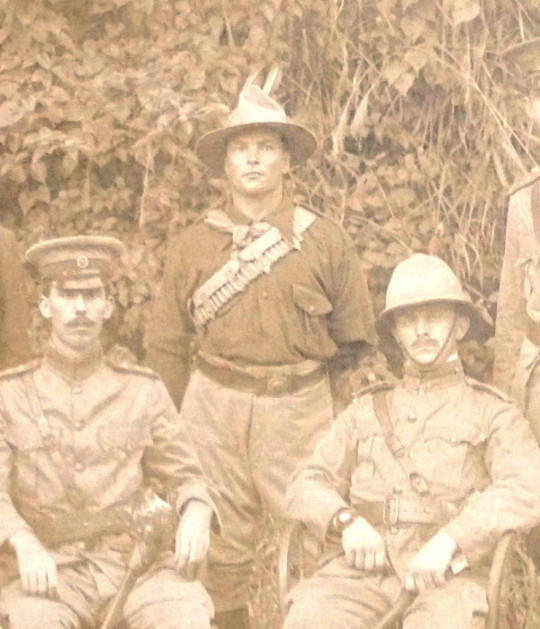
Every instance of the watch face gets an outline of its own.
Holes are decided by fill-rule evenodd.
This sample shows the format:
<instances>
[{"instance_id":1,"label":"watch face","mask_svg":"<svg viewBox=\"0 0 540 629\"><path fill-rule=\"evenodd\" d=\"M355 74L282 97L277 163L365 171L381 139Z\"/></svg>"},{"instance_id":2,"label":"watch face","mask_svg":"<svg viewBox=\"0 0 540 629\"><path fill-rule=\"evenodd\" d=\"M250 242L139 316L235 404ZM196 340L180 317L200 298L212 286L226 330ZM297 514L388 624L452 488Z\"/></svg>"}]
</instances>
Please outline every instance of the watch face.
<instances>
[{"instance_id":1,"label":"watch face","mask_svg":"<svg viewBox=\"0 0 540 629\"><path fill-rule=\"evenodd\" d=\"M342 513L338 515L338 520L341 525L345 525L349 524L352 519L352 513L347 511Z\"/></svg>"}]
</instances>

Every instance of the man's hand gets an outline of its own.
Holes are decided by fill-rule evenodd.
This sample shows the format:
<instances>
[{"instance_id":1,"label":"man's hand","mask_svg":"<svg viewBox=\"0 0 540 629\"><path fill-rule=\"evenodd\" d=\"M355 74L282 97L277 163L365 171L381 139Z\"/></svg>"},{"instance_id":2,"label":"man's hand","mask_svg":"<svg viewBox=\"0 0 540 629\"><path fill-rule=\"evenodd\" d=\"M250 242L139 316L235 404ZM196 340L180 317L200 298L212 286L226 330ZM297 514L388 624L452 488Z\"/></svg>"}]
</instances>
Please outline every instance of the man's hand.
<instances>
[{"instance_id":1,"label":"man's hand","mask_svg":"<svg viewBox=\"0 0 540 629\"><path fill-rule=\"evenodd\" d=\"M364 570L370 572L383 568L386 563L385 543L381 535L363 518L358 518L342 532L342 545L345 553L345 557L347 564L360 570Z\"/></svg>"},{"instance_id":2,"label":"man's hand","mask_svg":"<svg viewBox=\"0 0 540 629\"><path fill-rule=\"evenodd\" d=\"M176 569L182 572L190 579L196 578L198 568L205 558L208 550L210 539L210 526L213 512L210 506L199 500L194 500L189 501L181 517L176 536Z\"/></svg>"},{"instance_id":3,"label":"man's hand","mask_svg":"<svg viewBox=\"0 0 540 629\"><path fill-rule=\"evenodd\" d=\"M50 598L57 598L57 569L55 561L52 556L42 545L35 535L29 531L23 530L14 534L9 541L15 550L17 557L19 574L24 592L31 595L44 595Z\"/></svg>"},{"instance_id":4,"label":"man's hand","mask_svg":"<svg viewBox=\"0 0 540 629\"><path fill-rule=\"evenodd\" d=\"M446 580L446 572L450 566L453 556L457 549L456 542L449 536L444 533L439 532L423 546L409 564L407 572L405 576L405 585L406 589L412 592L423 592L427 590L444 584Z\"/></svg>"}]
</instances>

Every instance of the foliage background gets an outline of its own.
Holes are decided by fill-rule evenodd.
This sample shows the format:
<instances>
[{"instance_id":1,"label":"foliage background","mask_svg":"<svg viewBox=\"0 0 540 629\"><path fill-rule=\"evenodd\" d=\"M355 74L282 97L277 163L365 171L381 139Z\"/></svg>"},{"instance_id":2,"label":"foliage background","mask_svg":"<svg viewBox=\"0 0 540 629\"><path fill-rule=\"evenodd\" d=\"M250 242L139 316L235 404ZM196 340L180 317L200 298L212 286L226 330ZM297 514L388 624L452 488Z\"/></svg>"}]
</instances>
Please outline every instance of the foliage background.
<instances>
[{"instance_id":1,"label":"foliage background","mask_svg":"<svg viewBox=\"0 0 540 629\"><path fill-rule=\"evenodd\" d=\"M16 228L25 246L47 236L96 231L116 234L129 245L129 263L116 287L121 308L111 334L140 358L149 305L170 236L223 196L223 182L200 166L192 152L197 138L220 123L235 101L240 88L252 70L278 61L285 73L276 94L290 113L315 131L320 143L314 159L293 174L293 184L302 200L342 220L355 240L369 274L378 311L390 269L413 249L437 252L451 262L477 299L484 299L493 314L502 250L505 196L509 186L535 165L526 101L531 84L521 62L504 53L512 46L539 32L540 9L534 0L264 0L254 3L250 0L0 0L0 219Z\"/></svg>"},{"instance_id":2,"label":"foliage background","mask_svg":"<svg viewBox=\"0 0 540 629\"><path fill-rule=\"evenodd\" d=\"M315 131L320 143L316 155L291 178L302 201L339 218L354 238L369 276L377 311L382 307L383 292L392 267L414 249L438 253L453 265L474 296L494 312L502 250L507 189L536 165L534 140L526 105L533 84L522 62L505 53L514 45L539 35L540 11L537 0L156 0L0 0L0 219L18 232L22 249L43 237L97 231L119 236L129 247L129 259L115 286L120 308L110 336L142 357L142 337L169 238L224 195L224 183L197 163L193 150L197 138L220 123L235 102L239 89L253 69L279 62L284 74L276 94L289 113ZM469 357L478 372L487 371L486 349L478 346Z\"/></svg>"}]
</instances>

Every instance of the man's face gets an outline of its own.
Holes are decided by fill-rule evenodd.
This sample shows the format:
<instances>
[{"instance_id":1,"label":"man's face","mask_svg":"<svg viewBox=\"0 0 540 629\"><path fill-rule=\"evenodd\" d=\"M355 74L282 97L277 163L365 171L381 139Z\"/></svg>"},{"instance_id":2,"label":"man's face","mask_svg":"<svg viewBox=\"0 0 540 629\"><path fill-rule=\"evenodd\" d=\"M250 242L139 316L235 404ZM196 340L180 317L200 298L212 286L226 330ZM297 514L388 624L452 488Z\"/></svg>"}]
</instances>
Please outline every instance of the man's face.
<instances>
[{"instance_id":1,"label":"man's face","mask_svg":"<svg viewBox=\"0 0 540 629\"><path fill-rule=\"evenodd\" d=\"M282 140L278 134L264 129L257 129L248 132L237 134L228 142L224 165L224 169L232 189L242 196L249 197L259 197L273 192L282 185L282 176L288 172L290 164L290 158L288 152L284 149Z\"/></svg>"},{"instance_id":2,"label":"man's face","mask_svg":"<svg viewBox=\"0 0 540 629\"><path fill-rule=\"evenodd\" d=\"M393 333L396 340L406 355L417 364L422 367L428 367L433 365L437 362L443 362L457 351L457 340L462 339L468 329L469 321L467 317L456 315L455 308L452 304L432 304L428 303L409 307L397 312L394 317Z\"/></svg>"},{"instance_id":3,"label":"man's face","mask_svg":"<svg viewBox=\"0 0 540 629\"><path fill-rule=\"evenodd\" d=\"M98 277L92 277L55 281L52 285L48 296L43 295L40 299L39 308L42 315L51 322L51 332L53 344L59 349L63 348L76 353L82 353L96 344L99 340L104 321L108 320L112 314L114 306L112 297L107 295L102 280Z\"/></svg>"}]
</instances>

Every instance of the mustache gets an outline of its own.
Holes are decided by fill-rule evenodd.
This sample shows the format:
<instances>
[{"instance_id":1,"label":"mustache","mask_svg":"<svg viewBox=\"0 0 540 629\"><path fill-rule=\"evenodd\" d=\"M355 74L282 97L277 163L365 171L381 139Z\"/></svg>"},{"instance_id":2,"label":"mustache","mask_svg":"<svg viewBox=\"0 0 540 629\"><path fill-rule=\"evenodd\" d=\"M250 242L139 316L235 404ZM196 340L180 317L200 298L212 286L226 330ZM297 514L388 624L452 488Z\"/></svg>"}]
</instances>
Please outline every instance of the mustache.
<instances>
[{"instance_id":1,"label":"mustache","mask_svg":"<svg viewBox=\"0 0 540 629\"><path fill-rule=\"evenodd\" d=\"M96 324L92 319L83 316L81 317L77 317L70 322L66 323L66 327L92 327Z\"/></svg>"}]
</instances>

